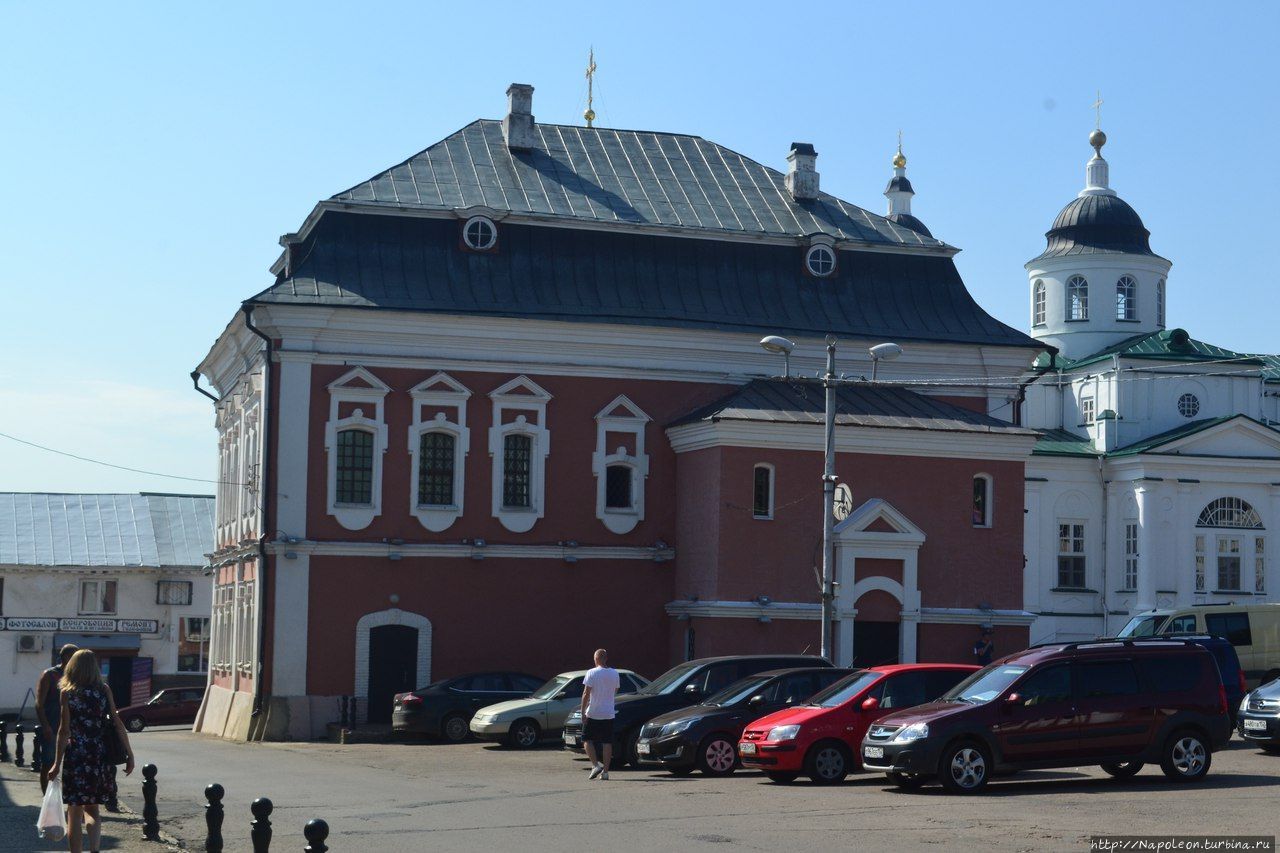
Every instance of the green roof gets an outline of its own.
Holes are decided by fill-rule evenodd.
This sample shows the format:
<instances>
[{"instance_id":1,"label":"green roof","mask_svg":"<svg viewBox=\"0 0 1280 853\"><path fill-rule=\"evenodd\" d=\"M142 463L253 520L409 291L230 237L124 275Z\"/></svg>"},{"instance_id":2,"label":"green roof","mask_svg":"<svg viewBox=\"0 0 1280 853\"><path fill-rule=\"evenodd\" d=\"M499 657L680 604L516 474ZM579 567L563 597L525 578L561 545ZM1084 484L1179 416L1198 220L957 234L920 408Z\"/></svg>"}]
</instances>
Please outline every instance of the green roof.
<instances>
[{"instance_id":1,"label":"green roof","mask_svg":"<svg viewBox=\"0 0 1280 853\"><path fill-rule=\"evenodd\" d=\"M1231 360L1243 364L1265 367L1268 357L1241 353L1215 346L1192 338L1182 329L1172 329L1134 336L1097 352L1073 361L1063 361L1061 369L1068 370L1102 361L1115 356L1128 359L1142 359L1178 362L1198 362ZM1280 359L1275 359L1272 366L1280 379Z\"/></svg>"},{"instance_id":2,"label":"green roof","mask_svg":"<svg viewBox=\"0 0 1280 853\"><path fill-rule=\"evenodd\" d=\"M1137 455L1153 451L1162 446L1239 418L1273 430L1276 429L1244 414L1233 414L1218 417L1197 420L1104 454L1096 450L1092 441L1061 429L1041 430L1041 436L1032 453L1037 456L1094 457L1103 455L1110 457Z\"/></svg>"},{"instance_id":3,"label":"green roof","mask_svg":"<svg viewBox=\"0 0 1280 853\"><path fill-rule=\"evenodd\" d=\"M1111 452L1108 456L1118 456L1135 455L1151 451L1163 445L1203 431L1239 417L1243 417L1250 420L1247 416L1236 414L1193 421L1159 434L1152 436Z\"/></svg>"},{"instance_id":4,"label":"green roof","mask_svg":"<svg viewBox=\"0 0 1280 853\"><path fill-rule=\"evenodd\" d=\"M1063 429L1041 430L1041 437L1034 448L1033 455L1046 456L1094 457L1101 455L1089 439L1083 438Z\"/></svg>"}]
</instances>

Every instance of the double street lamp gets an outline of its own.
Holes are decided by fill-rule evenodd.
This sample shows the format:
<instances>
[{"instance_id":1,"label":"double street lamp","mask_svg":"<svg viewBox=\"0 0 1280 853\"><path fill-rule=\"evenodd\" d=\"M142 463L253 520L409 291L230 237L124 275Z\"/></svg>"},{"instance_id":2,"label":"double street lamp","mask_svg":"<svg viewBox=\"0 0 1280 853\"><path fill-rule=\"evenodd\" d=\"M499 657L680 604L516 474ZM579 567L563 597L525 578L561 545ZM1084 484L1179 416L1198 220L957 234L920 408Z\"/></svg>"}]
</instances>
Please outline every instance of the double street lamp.
<instances>
[{"instance_id":1,"label":"double street lamp","mask_svg":"<svg viewBox=\"0 0 1280 853\"><path fill-rule=\"evenodd\" d=\"M862 380L843 380L835 373L836 337L829 334L825 338L827 354L826 371L822 378L825 400L824 431L823 510L823 528L821 580L821 625L820 638L821 656L835 663L833 644L835 585L834 524L834 502L836 482L835 465L834 432L836 415L836 388L840 385L856 384ZM784 378L789 378L789 357L796 345L782 336L771 335L761 339L760 344L767 352L784 355ZM882 343L869 348L872 364L872 382L876 382L876 370L880 361L894 359L902 354L902 348L894 343Z\"/></svg>"}]
</instances>

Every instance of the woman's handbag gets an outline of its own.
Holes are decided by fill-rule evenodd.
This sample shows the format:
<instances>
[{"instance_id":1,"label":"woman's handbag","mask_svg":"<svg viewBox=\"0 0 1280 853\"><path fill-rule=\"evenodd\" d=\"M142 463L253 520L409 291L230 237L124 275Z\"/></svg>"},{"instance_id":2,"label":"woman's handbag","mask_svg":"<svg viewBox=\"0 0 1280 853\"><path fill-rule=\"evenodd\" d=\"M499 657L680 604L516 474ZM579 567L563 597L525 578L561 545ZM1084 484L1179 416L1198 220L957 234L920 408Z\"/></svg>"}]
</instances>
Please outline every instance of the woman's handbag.
<instances>
[{"instance_id":1,"label":"woman's handbag","mask_svg":"<svg viewBox=\"0 0 1280 853\"><path fill-rule=\"evenodd\" d=\"M103 737L105 745L105 761L111 765L123 765L127 763L128 754L116 725L116 719L109 713L104 716L104 728Z\"/></svg>"}]
</instances>

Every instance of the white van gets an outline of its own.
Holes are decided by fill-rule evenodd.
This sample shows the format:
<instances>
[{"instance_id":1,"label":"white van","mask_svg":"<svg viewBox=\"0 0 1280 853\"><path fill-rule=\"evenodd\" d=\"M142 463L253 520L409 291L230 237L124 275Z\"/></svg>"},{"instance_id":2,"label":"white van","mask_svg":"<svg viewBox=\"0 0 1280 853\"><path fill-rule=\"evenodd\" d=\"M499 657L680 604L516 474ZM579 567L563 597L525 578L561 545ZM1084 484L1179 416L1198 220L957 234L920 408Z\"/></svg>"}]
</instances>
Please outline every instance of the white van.
<instances>
[{"instance_id":1,"label":"white van","mask_svg":"<svg viewBox=\"0 0 1280 853\"><path fill-rule=\"evenodd\" d=\"M1280 676L1280 603L1241 605L1228 604L1204 605L1172 610L1152 610L1135 615L1119 633L1119 637L1148 637L1153 635L1185 632L1206 633L1224 637L1234 646L1250 689Z\"/></svg>"}]
</instances>

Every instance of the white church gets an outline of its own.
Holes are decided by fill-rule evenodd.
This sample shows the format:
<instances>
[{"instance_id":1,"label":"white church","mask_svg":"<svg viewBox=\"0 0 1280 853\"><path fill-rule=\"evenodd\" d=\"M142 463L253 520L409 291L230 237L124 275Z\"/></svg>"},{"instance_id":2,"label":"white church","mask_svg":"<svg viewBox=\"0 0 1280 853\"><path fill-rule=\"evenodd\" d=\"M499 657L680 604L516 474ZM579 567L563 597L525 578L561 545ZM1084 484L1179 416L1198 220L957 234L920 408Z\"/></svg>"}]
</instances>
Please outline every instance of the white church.
<instances>
[{"instance_id":1,"label":"white church","mask_svg":"<svg viewBox=\"0 0 1280 853\"><path fill-rule=\"evenodd\" d=\"M1024 607L1038 616L1031 627L1031 642L1088 638L1117 632L1136 611L1203 604L1267 602L1280 585L1276 533L1280 522L1280 356L1241 353L1200 341L1181 328L1166 329L1171 261L1153 252L1141 217L1110 186L1104 134L1096 129L1088 140L1096 152L1087 164L1085 188L1061 210L1048 233L1046 250L1028 262L1031 335L1058 350L1040 357L1025 389L1023 424L1044 432L1026 466Z\"/></svg>"}]
</instances>

